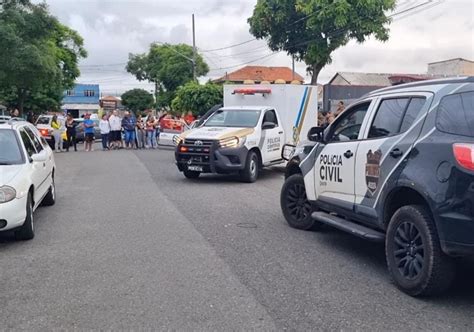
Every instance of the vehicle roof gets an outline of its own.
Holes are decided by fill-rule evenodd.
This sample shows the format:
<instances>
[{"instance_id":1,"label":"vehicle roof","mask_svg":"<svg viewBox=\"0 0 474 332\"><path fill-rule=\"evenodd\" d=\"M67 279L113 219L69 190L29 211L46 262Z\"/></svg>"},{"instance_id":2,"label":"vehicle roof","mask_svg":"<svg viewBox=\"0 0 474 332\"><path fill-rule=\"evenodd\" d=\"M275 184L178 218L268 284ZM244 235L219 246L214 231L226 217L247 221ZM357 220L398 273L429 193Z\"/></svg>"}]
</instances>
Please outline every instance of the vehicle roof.
<instances>
[{"instance_id":1,"label":"vehicle roof","mask_svg":"<svg viewBox=\"0 0 474 332\"><path fill-rule=\"evenodd\" d=\"M15 130L21 127L27 125L29 125L34 126L28 122L24 120L10 120L6 122L0 122L0 129L11 129Z\"/></svg>"},{"instance_id":2,"label":"vehicle roof","mask_svg":"<svg viewBox=\"0 0 474 332\"><path fill-rule=\"evenodd\" d=\"M219 108L219 110L246 110L259 111L263 111L272 108L273 110L273 107L267 106L227 106Z\"/></svg>"},{"instance_id":3,"label":"vehicle roof","mask_svg":"<svg viewBox=\"0 0 474 332\"><path fill-rule=\"evenodd\" d=\"M468 77L455 77L439 79L428 80L415 82L411 83L402 84L375 90L367 94L362 98L374 96L381 94L397 92L402 90L405 91L409 91L420 90L421 87L424 90L430 90L430 88L435 86L453 84L474 83L474 76L470 76Z\"/></svg>"}]
</instances>

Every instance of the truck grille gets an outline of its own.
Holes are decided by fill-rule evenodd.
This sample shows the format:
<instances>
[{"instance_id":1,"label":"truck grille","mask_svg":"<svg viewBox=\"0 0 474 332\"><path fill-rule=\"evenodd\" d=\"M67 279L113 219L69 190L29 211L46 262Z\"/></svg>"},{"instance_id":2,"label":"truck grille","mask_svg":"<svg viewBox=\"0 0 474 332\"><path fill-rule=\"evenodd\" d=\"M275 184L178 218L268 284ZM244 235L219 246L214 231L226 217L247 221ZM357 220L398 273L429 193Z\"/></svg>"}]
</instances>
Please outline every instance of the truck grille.
<instances>
[{"instance_id":1,"label":"truck grille","mask_svg":"<svg viewBox=\"0 0 474 332\"><path fill-rule=\"evenodd\" d=\"M214 143L218 142L214 140L187 139L186 139L185 138L184 143L180 144L180 147L184 147L188 150L185 152L180 151L177 156L177 161L181 163L191 163L194 165L209 166L211 162L211 158L213 151Z\"/></svg>"}]
</instances>

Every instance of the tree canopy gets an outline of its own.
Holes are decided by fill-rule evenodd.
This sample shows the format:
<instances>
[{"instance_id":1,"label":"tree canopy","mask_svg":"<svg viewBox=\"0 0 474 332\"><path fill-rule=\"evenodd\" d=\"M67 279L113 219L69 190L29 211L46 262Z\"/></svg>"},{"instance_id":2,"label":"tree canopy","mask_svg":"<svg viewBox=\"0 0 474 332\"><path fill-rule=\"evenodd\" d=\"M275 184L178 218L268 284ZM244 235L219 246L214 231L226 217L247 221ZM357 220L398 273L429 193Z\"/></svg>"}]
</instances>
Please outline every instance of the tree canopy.
<instances>
[{"instance_id":1,"label":"tree canopy","mask_svg":"<svg viewBox=\"0 0 474 332\"><path fill-rule=\"evenodd\" d=\"M153 107L154 99L152 94L143 89L134 89L127 91L121 96L122 100L122 104L132 111L136 113L138 112L142 112Z\"/></svg>"},{"instance_id":2,"label":"tree canopy","mask_svg":"<svg viewBox=\"0 0 474 332\"><path fill-rule=\"evenodd\" d=\"M252 15L248 20L250 27L250 31L257 39L266 39L271 51L285 51L299 61L304 61L307 65L307 70L312 76L312 84L316 84L319 73L324 66L332 61L331 55L334 50L345 45L353 38L360 43L364 42L371 34L377 39L383 41L388 40L389 34L388 25L391 21L386 12L395 9L396 0L294 0L258 0Z\"/></svg>"},{"instance_id":3,"label":"tree canopy","mask_svg":"<svg viewBox=\"0 0 474 332\"><path fill-rule=\"evenodd\" d=\"M33 4L28 0L4 0L0 6L0 98L7 106L16 107L22 112L25 107L30 110L35 110L42 107L49 108L58 108L61 102L63 91L73 86L75 80L80 74L78 64L79 59L88 56L83 46L83 40L77 32L63 25L53 16L49 13L46 3Z\"/></svg>"},{"instance_id":4,"label":"tree canopy","mask_svg":"<svg viewBox=\"0 0 474 332\"><path fill-rule=\"evenodd\" d=\"M191 46L184 44L175 45L165 44L152 44L148 53L142 54L130 54L126 69L130 73L134 75L138 80L142 81L146 80L157 84L159 89L158 106L169 106L175 95L177 88L193 80L193 66L191 61L193 54L193 50ZM197 77L206 75L209 70L208 66L200 55L198 54L196 58L196 73Z\"/></svg>"},{"instance_id":5,"label":"tree canopy","mask_svg":"<svg viewBox=\"0 0 474 332\"><path fill-rule=\"evenodd\" d=\"M173 100L172 105L173 110L180 113L191 111L195 115L203 115L213 106L217 104L222 104L223 100L223 86L210 83L203 85L194 82L190 82L178 89L176 96Z\"/></svg>"}]
</instances>

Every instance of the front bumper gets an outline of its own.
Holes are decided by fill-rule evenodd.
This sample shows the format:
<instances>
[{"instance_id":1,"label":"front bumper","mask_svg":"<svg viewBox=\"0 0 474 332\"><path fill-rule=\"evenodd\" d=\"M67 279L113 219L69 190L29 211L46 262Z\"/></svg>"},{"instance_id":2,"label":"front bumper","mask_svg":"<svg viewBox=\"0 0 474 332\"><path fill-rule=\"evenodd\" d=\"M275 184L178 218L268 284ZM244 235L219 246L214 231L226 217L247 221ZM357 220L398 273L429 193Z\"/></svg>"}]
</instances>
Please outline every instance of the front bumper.
<instances>
[{"instance_id":1,"label":"front bumper","mask_svg":"<svg viewBox=\"0 0 474 332\"><path fill-rule=\"evenodd\" d=\"M23 225L26 218L26 212L27 196L21 198L16 198L9 202L0 204L0 220L6 220L6 226L0 229L0 231L4 231L13 229Z\"/></svg>"},{"instance_id":2,"label":"front bumper","mask_svg":"<svg viewBox=\"0 0 474 332\"><path fill-rule=\"evenodd\" d=\"M234 148L220 148L217 141L211 140L207 141L205 140L201 141L204 145L195 145L196 140L185 140L185 142L181 144L176 148L175 155L176 165L181 172L188 170L188 166L195 166L202 167L202 173L219 173L224 174L236 172L244 169L248 152L248 150L245 146ZM184 152L179 151L181 147L185 147L188 151Z\"/></svg>"}]
</instances>

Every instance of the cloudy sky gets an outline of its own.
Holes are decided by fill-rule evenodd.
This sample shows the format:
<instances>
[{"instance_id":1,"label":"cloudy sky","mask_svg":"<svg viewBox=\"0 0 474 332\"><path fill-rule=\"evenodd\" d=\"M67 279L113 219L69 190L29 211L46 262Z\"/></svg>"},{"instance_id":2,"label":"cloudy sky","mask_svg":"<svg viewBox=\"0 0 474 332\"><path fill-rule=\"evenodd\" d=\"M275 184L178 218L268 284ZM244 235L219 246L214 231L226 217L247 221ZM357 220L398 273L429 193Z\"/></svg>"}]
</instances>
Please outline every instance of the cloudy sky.
<instances>
[{"instance_id":1,"label":"cloudy sky","mask_svg":"<svg viewBox=\"0 0 474 332\"><path fill-rule=\"evenodd\" d=\"M237 47L208 52L254 38L248 33L247 19L252 13L256 0L47 0L51 11L60 21L78 31L84 38L89 57L80 63L82 74L78 81L85 83L99 83L103 93L119 93L135 87L142 87L151 91L152 85L137 81L123 69L130 53L144 53L153 41L192 44L191 13L196 15L196 35L197 45L211 69L208 76L214 78L237 69L246 63L279 66L291 66L291 59L283 53L271 54L264 41L253 41ZM441 0L407 13L394 16L389 41L384 44L372 39L361 45L352 42L334 52L332 64L325 67L319 77L319 82L325 83L338 71L416 73L426 73L427 63L451 58L462 57L474 60L474 0ZM423 3L427 0L399 0L395 13ZM296 68L300 74L305 75L305 64L299 63Z\"/></svg>"}]
</instances>

